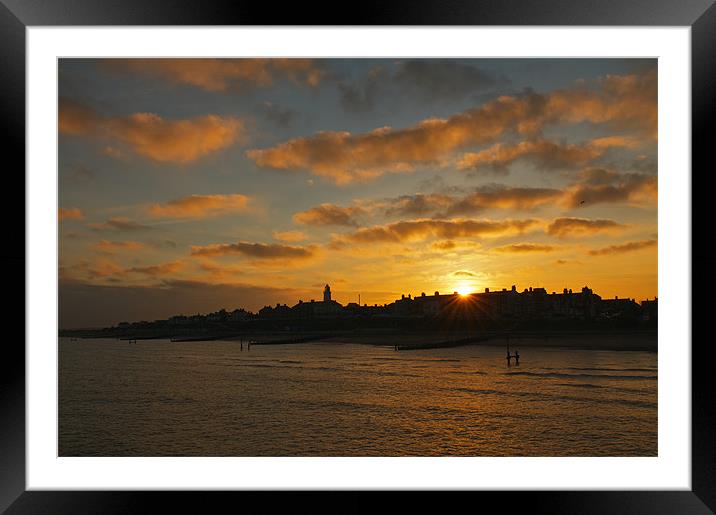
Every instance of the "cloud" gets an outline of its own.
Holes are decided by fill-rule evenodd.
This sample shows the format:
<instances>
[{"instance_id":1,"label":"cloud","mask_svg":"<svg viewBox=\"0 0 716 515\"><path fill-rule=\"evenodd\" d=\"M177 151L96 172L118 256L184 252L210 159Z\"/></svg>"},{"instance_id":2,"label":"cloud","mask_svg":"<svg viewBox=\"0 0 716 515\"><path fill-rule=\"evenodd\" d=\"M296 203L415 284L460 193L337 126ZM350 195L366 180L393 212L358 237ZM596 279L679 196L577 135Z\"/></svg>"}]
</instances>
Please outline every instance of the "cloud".
<instances>
[{"instance_id":1,"label":"cloud","mask_svg":"<svg viewBox=\"0 0 716 515\"><path fill-rule=\"evenodd\" d=\"M127 281L131 279L128 275L133 274L155 277L160 277L172 275L184 267L184 262L176 261L154 265L126 268L109 257L101 257L93 261L83 260L73 265L61 267L60 280L88 280L93 281L99 279L105 282L114 282ZM136 242L108 242L99 245L98 249L131 249L144 247Z\"/></svg>"},{"instance_id":2,"label":"cloud","mask_svg":"<svg viewBox=\"0 0 716 515\"><path fill-rule=\"evenodd\" d=\"M395 216L425 216L436 212L437 210L450 208L455 202L455 198L448 195L432 193L434 194L424 194L404 195L394 199L388 199L378 205L385 205L385 215L390 217Z\"/></svg>"},{"instance_id":3,"label":"cloud","mask_svg":"<svg viewBox=\"0 0 716 515\"><path fill-rule=\"evenodd\" d=\"M114 217L103 223L93 223L86 225L94 231L139 231L152 229L150 227L136 222L124 217Z\"/></svg>"},{"instance_id":4,"label":"cloud","mask_svg":"<svg viewBox=\"0 0 716 515\"><path fill-rule=\"evenodd\" d=\"M431 247L436 250L442 250L440 251L451 250L455 250L471 248L479 247L480 245L477 243L470 241L443 240L432 243Z\"/></svg>"},{"instance_id":5,"label":"cloud","mask_svg":"<svg viewBox=\"0 0 716 515\"><path fill-rule=\"evenodd\" d=\"M580 172L577 181L562 189L521 187L509 187L498 184L486 185L462 196L454 196L439 194L419 194L391 199L385 215L422 215L433 213L438 217L448 217L475 214L488 209L506 209L528 211L547 205L558 204L568 208L572 208L602 203L625 203L647 204L657 201L658 180L656 176L635 173L623 174L611 170L596 168L589 168Z\"/></svg>"},{"instance_id":6,"label":"cloud","mask_svg":"<svg viewBox=\"0 0 716 515\"><path fill-rule=\"evenodd\" d=\"M487 184L459 195L442 193L419 193L384 199L353 201L361 207L344 207L328 204L315 207L294 216L294 221L316 225L335 225L358 226L360 217L381 212L387 217L429 217L439 219L475 215L490 209L524 211L532 211L544 206L559 205L570 208L600 203L620 203L627 202L644 204L655 201L657 196L657 177L639 174L622 174L608 169L588 168L579 173L578 180L563 189L523 187L513 187L500 184ZM458 191L454 187L449 191Z\"/></svg>"},{"instance_id":7,"label":"cloud","mask_svg":"<svg viewBox=\"0 0 716 515\"><path fill-rule=\"evenodd\" d=\"M572 265L579 265L583 264L579 261L573 260L569 260L559 259L555 261L555 264L561 266L574 264Z\"/></svg>"},{"instance_id":8,"label":"cloud","mask_svg":"<svg viewBox=\"0 0 716 515\"><path fill-rule=\"evenodd\" d=\"M497 76L481 68L449 59L418 59L399 62L393 71L381 65L371 68L365 76L357 80L338 82L341 105L349 112L364 112L372 110L381 99L388 99L392 102L410 99L425 102L459 102L471 95L481 92L499 85L505 85L510 82L503 76Z\"/></svg>"},{"instance_id":9,"label":"cloud","mask_svg":"<svg viewBox=\"0 0 716 515\"><path fill-rule=\"evenodd\" d=\"M493 248L492 250L499 252L508 253L522 253L545 252L551 252L555 250L555 246L526 243L522 244L515 244L502 247Z\"/></svg>"},{"instance_id":10,"label":"cloud","mask_svg":"<svg viewBox=\"0 0 716 515\"><path fill-rule=\"evenodd\" d=\"M413 93L422 100L429 101L460 100L474 93L499 86L505 86L510 82L506 77L496 75L481 68L460 62L453 59L419 59L402 62L396 72L394 80L401 88L401 93Z\"/></svg>"},{"instance_id":11,"label":"cloud","mask_svg":"<svg viewBox=\"0 0 716 515\"><path fill-rule=\"evenodd\" d=\"M366 213L360 208L354 207L342 207L331 204L322 204L304 211L294 214L293 217L294 222L307 225L318 226L360 226L358 218Z\"/></svg>"},{"instance_id":12,"label":"cloud","mask_svg":"<svg viewBox=\"0 0 716 515\"><path fill-rule=\"evenodd\" d=\"M645 203L656 202L658 190L658 180L656 176L636 173L620 174L611 170L596 168L591 168L581 171L580 176L580 181L568 187L565 191L561 203L567 207L571 208L602 203L617 203L622 202Z\"/></svg>"},{"instance_id":13,"label":"cloud","mask_svg":"<svg viewBox=\"0 0 716 515\"><path fill-rule=\"evenodd\" d=\"M230 310L240 307L256 311L265 305L272 305L277 302L294 304L298 298L308 298L310 292L288 288L275 288L262 285L238 284L214 284L206 282L160 278L161 285L130 285L123 282L117 285L99 285L62 279L59 283L59 324L60 328L95 327L104 327L124 321L164 319L177 314L190 314L211 312L224 308Z\"/></svg>"},{"instance_id":14,"label":"cloud","mask_svg":"<svg viewBox=\"0 0 716 515\"><path fill-rule=\"evenodd\" d=\"M249 150L246 154L258 167L288 170L306 170L315 175L324 177L340 185L372 179L385 173L412 172L416 165L433 164L449 155L453 150L471 143L475 144L490 141L499 136L523 114L526 108L525 102L515 99L502 99L495 103L445 119L427 119L410 128L397 130L388 127L380 128L368 133L354 134L347 132L320 132L310 137L293 139L270 148Z\"/></svg>"},{"instance_id":15,"label":"cloud","mask_svg":"<svg viewBox=\"0 0 716 515\"><path fill-rule=\"evenodd\" d=\"M640 250L653 247L657 245L657 240L643 240L639 241L629 242L624 244L614 245L599 249L589 251L589 254L595 256L619 254Z\"/></svg>"},{"instance_id":16,"label":"cloud","mask_svg":"<svg viewBox=\"0 0 716 515\"><path fill-rule=\"evenodd\" d=\"M570 144L542 139L529 140L514 144L496 144L479 152L464 153L457 163L457 168L461 170L480 170L484 168L495 171L506 171L509 165L519 160L528 159L541 169L548 170L564 169L590 162L600 157L611 147L622 147L632 148L640 144L635 138L620 137L615 136L595 139L581 144Z\"/></svg>"},{"instance_id":17,"label":"cloud","mask_svg":"<svg viewBox=\"0 0 716 515\"><path fill-rule=\"evenodd\" d=\"M284 242L297 242L306 240L309 237L301 231L287 231L283 232L277 231L273 231L273 237L278 240Z\"/></svg>"},{"instance_id":18,"label":"cloud","mask_svg":"<svg viewBox=\"0 0 716 515\"><path fill-rule=\"evenodd\" d=\"M81 220L85 218L82 212L79 208L59 208L58 215L59 221L70 220Z\"/></svg>"},{"instance_id":19,"label":"cloud","mask_svg":"<svg viewBox=\"0 0 716 515\"><path fill-rule=\"evenodd\" d=\"M183 268L184 264L179 261L175 261L156 265L137 267L133 267L126 270L127 273L135 273L155 277L171 275Z\"/></svg>"},{"instance_id":20,"label":"cloud","mask_svg":"<svg viewBox=\"0 0 716 515\"><path fill-rule=\"evenodd\" d=\"M103 120L103 117L92 108L83 105L64 97L59 97L59 104L58 129L61 134L76 135L87 135L92 133Z\"/></svg>"},{"instance_id":21,"label":"cloud","mask_svg":"<svg viewBox=\"0 0 716 515\"><path fill-rule=\"evenodd\" d=\"M420 193L375 201L367 201L362 204L367 210L382 210L387 217L418 217L431 215L435 218L447 218L477 214L489 209L507 209L527 211L533 210L542 206L552 204L562 198L563 194L562 190L547 188L511 187L499 184L487 184L462 195L452 195L441 193Z\"/></svg>"},{"instance_id":22,"label":"cloud","mask_svg":"<svg viewBox=\"0 0 716 515\"><path fill-rule=\"evenodd\" d=\"M213 152L226 148L234 143L243 131L243 122L235 118L208 115L186 120L166 120L156 114L148 113L136 113L127 117L111 121L108 127L111 134L131 147L135 153L159 162L188 163Z\"/></svg>"},{"instance_id":23,"label":"cloud","mask_svg":"<svg viewBox=\"0 0 716 515\"><path fill-rule=\"evenodd\" d=\"M519 234L539 223L535 220L505 220L501 221L481 220L457 220L424 220L402 221L385 225L363 228L349 234L333 235L332 246L339 248L349 244L378 243L382 242L397 243L415 241L420 241L430 238L452 239L457 238L491 236L495 236L507 234Z\"/></svg>"},{"instance_id":24,"label":"cloud","mask_svg":"<svg viewBox=\"0 0 716 515\"><path fill-rule=\"evenodd\" d=\"M158 162L189 163L209 154L229 147L244 134L244 122L238 118L207 115L189 119L167 120L154 113L137 113L121 117L106 117L66 99L61 98L59 107L60 133L80 136L95 137L116 140L130 147L134 153ZM110 146L112 150L109 155L116 155L120 151Z\"/></svg>"},{"instance_id":25,"label":"cloud","mask_svg":"<svg viewBox=\"0 0 716 515\"><path fill-rule=\"evenodd\" d=\"M234 213L244 213L250 210L252 199L245 195L239 194L215 195L192 195L172 200L162 204L153 204L148 209L148 214L153 217L160 218L185 218L200 219Z\"/></svg>"},{"instance_id":26,"label":"cloud","mask_svg":"<svg viewBox=\"0 0 716 515\"><path fill-rule=\"evenodd\" d=\"M463 215L480 212L486 209L532 210L539 207L553 202L561 196L560 190L548 188L510 187L498 185L489 185L477 189L476 191L461 198L455 198L451 205L446 208L444 216Z\"/></svg>"},{"instance_id":27,"label":"cloud","mask_svg":"<svg viewBox=\"0 0 716 515\"><path fill-rule=\"evenodd\" d=\"M103 239L93 245L92 248L97 251L105 253L114 253L118 251L140 250L146 246L142 243L137 241L127 240L129 241L112 241Z\"/></svg>"},{"instance_id":28,"label":"cloud","mask_svg":"<svg viewBox=\"0 0 716 515\"><path fill-rule=\"evenodd\" d=\"M658 172L658 164L656 160L642 154L635 157L631 164L629 168L636 171L650 174L655 176Z\"/></svg>"},{"instance_id":29,"label":"cloud","mask_svg":"<svg viewBox=\"0 0 716 515\"><path fill-rule=\"evenodd\" d=\"M432 177L425 179L419 180L417 191L425 193L432 193L437 192L445 194L452 194L464 192L464 188L461 186L452 185L447 183L443 175L434 174Z\"/></svg>"},{"instance_id":30,"label":"cloud","mask_svg":"<svg viewBox=\"0 0 716 515\"><path fill-rule=\"evenodd\" d=\"M65 182L76 184L86 183L92 180L96 176L96 172L86 166L77 164L71 167L68 173L66 173L60 178Z\"/></svg>"},{"instance_id":31,"label":"cloud","mask_svg":"<svg viewBox=\"0 0 716 515\"><path fill-rule=\"evenodd\" d=\"M105 279L112 276L124 274L125 269L113 260L107 257L102 257L92 261L83 259L76 263L69 266L63 264L59 268L59 277L61 281L66 280L75 280L81 278L92 280L99 279Z\"/></svg>"},{"instance_id":32,"label":"cloud","mask_svg":"<svg viewBox=\"0 0 716 515\"><path fill-rule=\"evenodd\" d=\"M460 270L452 273L451 275L457 277L478 277L478 274L475 273L471 271L465 270Z\"/></svg>"},{"instance_id":33,"label":"cloud","mask_svg":"<svg viewBox=\"0 0 716 515\"><path fill-rule=\"evenodd\" d=\"M355 134L348 132L319 132L309 137L292 139L269 148L248 150L246 154L259 168L304 171L323 177L340 185L373 179L385 173L403 173L413 171L417 166L446 164L451 154L466 147L491 143L507 133L515 133L525 136L535 136L546 124L573 124L586 122L630 129L655 137L656 105L656 75L654 71L643 76L608 76L598 82L595 88L582 83L569 90L540 94L529 91L517 96L502 96L483 105L446 118L428 118L411 127L400 129L384 127L365 133Z\"/></svg>"},{"instance_id":34,"label":"cloud","mask_svg":"<svg viewBox=\"0 0 716 515\"><path fill-rule=\"evenodd\" d=\"M259 105L258 110L264 118L279 127L286 128L290 126L298 113L291 109L282 107L268 101L266 101Z\"/></svg>"},{"instance_id":35,"label":"cloud","mask_svg":"<svg viewBox=\"0 0 716 515\"><path fill-rule=\"evenodd\" d=\"M92 265L87 268L87 272L89 273L90 277L97 278L97 277L102 278L108 277L114 275L120 275L124 273L125 269L112 260L106 259L99 259Z\"/></svg>"},{"instance_id":36,"label":"cloud","mask_svg":"<svg viewBox=\"0 0 716 515\"><path fill-rule=\"evenodd\" d=\"M658 116L657 100L658 84L656 67L644 73L627 75L608 75L599 79L594 87L584 81L580 81L575 87L550 94L545 109L545 118L550 119L558 118L571 123L589 122L599 124L603 123L620 130L636 130L656 140Z\"/></svg>"},{"instance_id":37,"label":"cloud","mask_svg":"<svg viewBox=\"0 0 716 515\"><path fill-rule=\"evenodd\" d=\"M547 233L553 236L562 237L577 235L588 235L603 232L608 232L623 229L625 226L612 220L604 219L596 219L596 220L580 218L566 218L556 218L547 228Z\"/></svg>"},{"instance_id":38,"label":"cloud","mask_svg":"<svg viewBox=\"0 0 716 515\"><path fill-rule=\"evenodd\" d=\"M365 77L358 81L342 81L338 83L338 88L340 95L340 102L343 108L347 111L356 113L371 111L379 99L384 93L385 84L390 81L390 77L383 66L375 66L369 70Z\"/></svg>"},{"instance_id":39,"label":"cloud","mask_svg":"<svg viewBox=\"0 0 716 515\"><path fill-rule=\"evenodd\" d=\"M226 92L232 90L240 91L249 88L261 88L270 87L280 80L288 80L298 85L316 86L321 82L324 73L317 61L310 59L270 58L212 59L195 58L173 59L107 59L102 61L102 65L107 69L144 75L179 84L185 84L213 92Z\"/></svg>"},{"instance_id":40,"label":"cloud","mask_svg":"<svg viewBox=\"0 0 716 515\"><path fill-rule=\"evenodd\" d=\"M621 174L612 170L589 168L579 173L578 180L563 189L523 187L510 187L499 184L491 184L483 186L463 195L452 195L433 193L406 195L373 203L373 207L383 208L386 216L432 216L436 218L445 218L478 214L488 209L503 209L529 211L545 206L558 204L568 208L572 208L602 203L631 203L646 204L657 201L658 177L642 174Z\"/></svg>"},{"instance_id":41,"label":"cloud","mask_svg":"<svg viewBox=\"0 0 716 515\"><path fill-rule=\"evenodd\" d=\"M270 244L243 242L239 242L234 244L216 244L205 246L191 246L191 255L203 257L213 257L237 254L254 259L263 260L299 260L311 258L315 255L315 247L305 247L293 246L278 244Z\"/></svg>"}]
</instances>

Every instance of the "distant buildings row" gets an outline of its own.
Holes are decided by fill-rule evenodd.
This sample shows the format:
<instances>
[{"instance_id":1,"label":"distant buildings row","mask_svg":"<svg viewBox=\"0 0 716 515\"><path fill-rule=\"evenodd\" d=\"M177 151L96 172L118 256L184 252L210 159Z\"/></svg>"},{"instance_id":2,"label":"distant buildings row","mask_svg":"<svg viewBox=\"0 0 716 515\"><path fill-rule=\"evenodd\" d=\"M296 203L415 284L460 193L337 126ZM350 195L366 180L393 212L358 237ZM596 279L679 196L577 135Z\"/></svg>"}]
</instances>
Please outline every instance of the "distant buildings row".
<instances>
[{"instance_id":1,"label":"distant buildings row","mask_svg":"<svg viewBox=\"0 0 716 515\"><path fill-rule=\"evenodd\" d=\"M323 294L323 301L298 301L296 305L279 304L263 307L255 314L243 309L231 311L222 310L205 315L174 316L165 321L172 325L193 325L205 323L242 322L253 320L295 320L357 318L421 318L425 319L446 317L464 319L501 320L615 320L624 319L654 321L658 316L657 298L639 303L630 298L603 299L586 286L577 292L565 288L561 293L549 293L543 288L527 288L520 292L514 285L509 289L491 291L487 288L482 293L462 294L441 294L436 291L432 296L422 293L418 296L402 295L400 299L388 304L378 305L359 304L352 302L344 306L332 299L330 286L326 285ZM119 327L131 325L123 321Z\"/></svg>"}]
</instances>

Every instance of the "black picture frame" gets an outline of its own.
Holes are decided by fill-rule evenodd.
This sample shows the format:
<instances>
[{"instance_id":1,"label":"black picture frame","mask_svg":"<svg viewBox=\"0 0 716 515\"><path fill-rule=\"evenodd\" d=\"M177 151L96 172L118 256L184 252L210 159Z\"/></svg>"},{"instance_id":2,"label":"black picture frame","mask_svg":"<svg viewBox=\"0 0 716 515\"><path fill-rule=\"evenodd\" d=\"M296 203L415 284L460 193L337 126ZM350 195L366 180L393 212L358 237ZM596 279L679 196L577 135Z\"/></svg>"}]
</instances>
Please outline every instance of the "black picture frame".
<instances>
[{"instance_id":1,"label":"black picture frame","mask_svg":"<svg viewBox=\"0 0 716 515\"><path fill-rule=\"evenodd\" d=\"M0 0L0 113L6 169L5 185L19 205L3 201L4 221L16 221L24 210L25 183L18 170L25 168L25 31L28 26L76 25L518 25L595 26L690 26L692 41L692 167L706 171L716 100L716 8L712 0L538 0L525 0L361 1L352 10L348 4L328 6L284 3L279 7L265 3L227 1L155 0ZM209 513L226 500L233 504L235 495L243 496L241 504L248 507L258 493L25 491L25 353L19 337L5 340L0 365L0 509L12 514L155 512L157 505L164 511ZM714 436L716 404L710 398L715 385L707 354L710 338L692 339L692 355L702 357L692 362L692 491L478 492L452 494L449 501L479 506L503 506L511 510L519 507L535 512L564 513L710 513L716 510L716 445ZM261 495L263 509L272 511L287 502L294 509L310 505L311 511L363 511L374 508L375 498L355 491L343 495L340 501L318 502L302 492ZM19 292L25 257L25 234L14 227L8 229L0 257L4 269L6 290ZM692 273L714 269L716 259L703 245L692 250ZM426 508L446 509L445 499L427 500L423 492L413 492L410 503ZM6 325L19 325L25 302L6 303ZM707 300L699 304L692 299L692 319L705 320L711 308ZM692 206L708 205L709 188L692 188ZM709 218L692 214L692 236L705 228Z\"/></svg>"}]
</instances>

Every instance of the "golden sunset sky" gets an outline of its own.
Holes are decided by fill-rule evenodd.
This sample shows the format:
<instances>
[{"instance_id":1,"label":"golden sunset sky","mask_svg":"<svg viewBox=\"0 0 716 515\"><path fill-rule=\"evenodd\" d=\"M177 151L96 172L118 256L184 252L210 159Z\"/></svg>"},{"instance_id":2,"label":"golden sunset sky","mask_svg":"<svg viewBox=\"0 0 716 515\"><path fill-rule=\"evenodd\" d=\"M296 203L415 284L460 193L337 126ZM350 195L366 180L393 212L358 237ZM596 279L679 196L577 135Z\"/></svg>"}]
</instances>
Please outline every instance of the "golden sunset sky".
<instances>
[{"instance_id":1,"label":"golden sunset sky","mask_svg":"<svg viewBox=\"0 0 716 515\"><path fill-rule=\"evenodd\" d=\"M609 59L66 59L59 61L59 134L60 328L84 327L241 307L255 311L265 305L321 298L322 285L329 283L338 302L386 303L407 294L535 287L551 291L588 286L604 297L654 298L657 294L657 60Z\"/></svg>"}]
</instances>

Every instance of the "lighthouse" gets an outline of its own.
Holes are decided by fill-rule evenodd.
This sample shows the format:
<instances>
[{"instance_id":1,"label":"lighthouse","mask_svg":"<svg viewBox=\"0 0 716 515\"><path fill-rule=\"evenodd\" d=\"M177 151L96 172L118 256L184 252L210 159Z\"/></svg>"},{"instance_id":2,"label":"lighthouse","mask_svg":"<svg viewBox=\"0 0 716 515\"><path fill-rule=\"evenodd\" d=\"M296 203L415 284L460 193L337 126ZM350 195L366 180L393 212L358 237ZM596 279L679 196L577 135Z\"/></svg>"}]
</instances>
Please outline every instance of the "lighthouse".
<instances>
[{"instance_id":1,"label":"lighthouse","mask_svg":"<svg viewBox=\"0 0 716 515\"><path fill-rule=\"evenodd\" d=\"M331 292L330 287L327 283L326 285L323 293L323 301L326 302L330 302L331 300Z\"/></svg>"}]
</instances>

